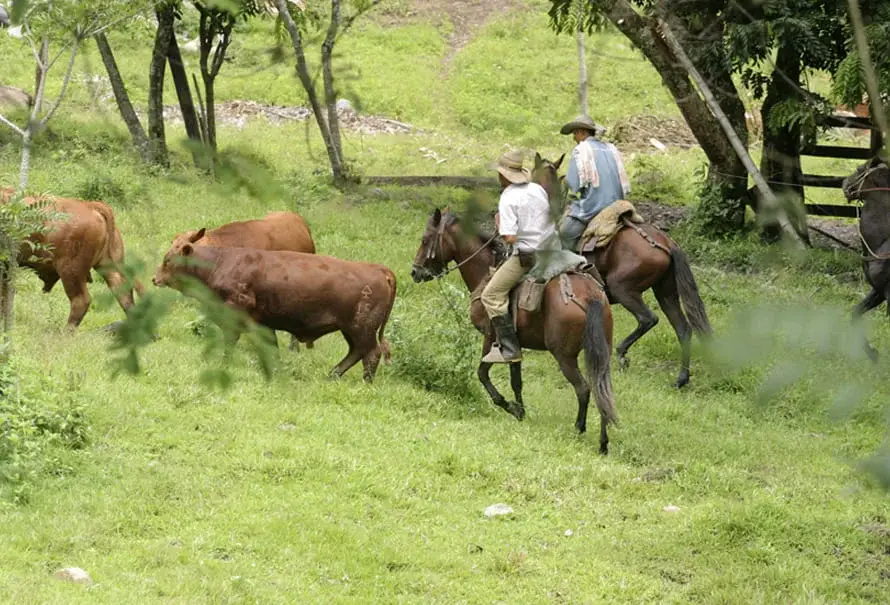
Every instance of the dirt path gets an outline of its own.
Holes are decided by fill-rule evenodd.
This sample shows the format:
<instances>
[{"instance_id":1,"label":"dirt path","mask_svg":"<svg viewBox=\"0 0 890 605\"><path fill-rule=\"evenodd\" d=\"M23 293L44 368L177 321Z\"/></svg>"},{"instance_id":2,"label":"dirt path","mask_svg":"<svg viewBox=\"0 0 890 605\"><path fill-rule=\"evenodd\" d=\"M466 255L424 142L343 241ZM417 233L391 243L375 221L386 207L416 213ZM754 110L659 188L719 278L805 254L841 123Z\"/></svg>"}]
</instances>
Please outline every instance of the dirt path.
<instances>
[{"instance_id":1,"label":"dirt path","mask_svg":"<svg viewBox=\"0 0 890 605\"><path fill-rule=\"evenodd\" d=\"M414 0L406 14L391 21L395 24L407 21L420 21L433 24L438 27L450 23L452 30L448 38L448 49L442 60L441 77L447 76L454 58L473 38L475 34L491 20L504 15L524 4L524 0Z\"/></svg>"}]
</instances>

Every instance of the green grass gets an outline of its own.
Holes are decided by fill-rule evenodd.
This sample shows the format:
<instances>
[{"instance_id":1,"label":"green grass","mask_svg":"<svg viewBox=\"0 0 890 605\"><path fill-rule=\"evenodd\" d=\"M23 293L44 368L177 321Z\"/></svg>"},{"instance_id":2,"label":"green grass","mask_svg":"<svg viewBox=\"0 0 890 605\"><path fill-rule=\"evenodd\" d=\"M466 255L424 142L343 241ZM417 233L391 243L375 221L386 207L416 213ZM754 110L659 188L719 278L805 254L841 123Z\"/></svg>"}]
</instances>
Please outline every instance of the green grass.
<instances>
[{"instance_id":1,"label":"green grass","mask_svg":"<svg viewBox=\"0 0 890 605\"><path fill-rule=\"evenodd\" d=\"M408 274L424 223L433 206L464 205L471 196L456 190L370 188L340 194L312 172L325 164L322 146L301 124L221 130L223 148L246 150L263 158L283 194L257 199L195 173L178 144L172 170L150 172L137 163L116 120L68 110L36 146L32 188L76 197L99 193L114 207L129 255L145 263L146 283L174 233L293 208L308 218L320 253L384 263L396 271L399 295L388 332L395 346L393 366L382 366L373 385L364 385L356 369L335 383L324 377L347 349L337 334L295 354L281 347L281 365L268 383L244 344L236 348L232 388L224 392L201 383L204 341L187 328L199 315L193 304L165 290L171 312L161 325L160 338L143 352L143 375L112 378L111 338L96 329L123 316L99 280L90 287L96 302L75 337L62 334L68 303L60 289L44 296L34 275L20 275L14 337L24 390L46 390L46 400L79 403L89 424L87 447L75 451L55 444L23 503L0 498L0 591L5 601L27 603L656 603L884 603L889 575L887 498L856 465L881 447L886 434L886 365L851 364L811 347L748 350L734 314L759 303L781 303L819 318L817 304L834 308L837 326L865 290L857 257L843 252L812 251L799 258L762 248L753 236L732 241L704 241L682 228L671 234L688 251L716 331L762 363L732 371L708 361L700 344L694 347L692 384L681 393L670 387L678 369L679 347L666 319L632 349L630 369L612 372L622 427L613 430L610 456L597 456L597 433L574 434L575 396L547 353L529 352L523 365L529 418L520 424L489 403L472 373L481 340L464 316L467 298L454 274L444 286L413 283ZM494 23L458 57L441 85L455 104L437 104L424 94L444 52L441 33L417 23L403 30L368 23L351 42L362 67L361 95L368 108L435 128L435 135L348 137L348 153L365 173L480 173L507 141L535 146L554 159L569 143L551 132L572 104L572 90L525 82L532 50L553 68L542 82L557 83L573 59L571 39L553 41L540 16L526 15ZM672 203L694 205L694 186L688 176L703 160L696 151L629 158L637 192ZM296 87L287 68L264 70L255 82L229 78L220 78L222 96L284 102ZM657 110L661 89L639 77L640 96L604 87L597 102L607 119ZM808 373L767 402L757 402L763 379L791 359L810 364ZM873 379L856 409L837 407L838 389L864 375ZM0 150L0 183L13 181L19 165L15 140L4 133ZM486 116L481 99L491 99L490 115L527 116L480 132L460 116ZM63 566L82 566L97 583L88 588L57 582L51 574ZM511 78L485 82L494 52L513 57ZM872 342L885 352L890 329L878 313L866 323ZM516 512L509 518L486 520L481 511L495 502L508 502ZM629 313L615 307L616 340L636 327ZM416 78L397 78L401 56L420 58ZM12 62L13 81L27 84L30 68ZM631 56L608 34L597 48ZM242 56L261 54L260 38L246 38ZM621 80L625 67L604 61L598 68ZM449 161L435 165L418 148L431 148ZM70 107L86 108L83 88L77 86ZM133 87L146 56L133 53ZM508 390L506 371L497 368L496 383ZM376 64L367 58L391 42ZM0 37L0 54L12 43Z\"/></svg>"}]
</instances>

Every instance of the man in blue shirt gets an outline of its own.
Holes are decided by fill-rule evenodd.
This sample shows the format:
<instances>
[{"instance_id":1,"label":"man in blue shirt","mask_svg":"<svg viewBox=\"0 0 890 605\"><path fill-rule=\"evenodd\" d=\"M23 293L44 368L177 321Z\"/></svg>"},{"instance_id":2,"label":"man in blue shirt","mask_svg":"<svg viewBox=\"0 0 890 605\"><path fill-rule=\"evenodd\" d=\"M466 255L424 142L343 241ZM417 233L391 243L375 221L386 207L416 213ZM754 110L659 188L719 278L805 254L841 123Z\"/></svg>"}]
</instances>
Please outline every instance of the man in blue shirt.
<instances>
[{"instance_id":1,"label":"man in blue shirt","mask_svg":"<svg viewBox=\"0 0 890 605\"><path fill-rule=\"evenodd\" d=\"M564 247L577 252L577 246L588 224L597 214L617 200L625 199L630 190L630 186L620 153L614 145L600 141L595 137L605 130L586 115L580 115L562 127L560 134L572 134L577 144L573 150L566 176L570 202L560 228L560 234Z\"/></svg>"}]
</instances>

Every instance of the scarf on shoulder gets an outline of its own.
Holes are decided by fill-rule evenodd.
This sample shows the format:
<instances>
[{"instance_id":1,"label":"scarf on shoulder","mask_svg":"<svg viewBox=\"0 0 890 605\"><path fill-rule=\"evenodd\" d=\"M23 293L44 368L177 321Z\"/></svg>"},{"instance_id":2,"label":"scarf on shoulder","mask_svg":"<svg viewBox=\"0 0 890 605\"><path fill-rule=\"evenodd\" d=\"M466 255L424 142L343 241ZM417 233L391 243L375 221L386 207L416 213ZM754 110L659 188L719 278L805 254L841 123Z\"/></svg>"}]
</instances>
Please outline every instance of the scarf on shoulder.
<instances>
[{"instance_id":1,"label":"scarf on shoulder","mask_svg":"<svg viewBox=\"0 0 890 605\"><path fill-rule=\"evenodd\" d=\"M580 188L590 187L599 188L599 174L596 166L595 155L595 149L584 140L574 148L572 155L578 169ZM606 143L607 147L615 159L623 192L626 196L630 191L630 181L625 169L624 163L620 153L612 143Z\"/></svg>"}]
</instances>

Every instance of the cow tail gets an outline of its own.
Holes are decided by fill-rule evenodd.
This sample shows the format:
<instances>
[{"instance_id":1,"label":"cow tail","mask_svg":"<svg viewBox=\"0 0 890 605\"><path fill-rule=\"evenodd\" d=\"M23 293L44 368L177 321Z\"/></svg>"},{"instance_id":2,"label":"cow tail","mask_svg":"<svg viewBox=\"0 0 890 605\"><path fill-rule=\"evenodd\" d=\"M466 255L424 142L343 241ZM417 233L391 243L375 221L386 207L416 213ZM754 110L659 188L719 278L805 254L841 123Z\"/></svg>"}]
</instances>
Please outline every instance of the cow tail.
<instances>
[{"instance_id":1,"label":"cow tail","mask_svg":"<svg viewBox=\"0 0 890 605\"><path fill-rule=\"evenodd\" d=\"M386 280L390 290L389 303L387 307L383 321L378 331L379 349L383 355L386 363L391 363L391 349L389 341L384 336L385 328L390 316L394 303L396 295L396 277L391 271L387 271Z\"/></svg>"},{"instance_id":2,"label":"cow tail","mask_svg":"<svg viewBox=\"0 0 890 605\"><path fill-rule=\"evenodd\" d=\"M122 265L124 260L124 246L122 237L116 225L116 220L113 210L105 203L96 201L91 203L92 208L102 216L105 222L106 228L106 257L109 261L109 265L116 271L120 271ZM144 287L138 279L134 279L132 286L140 296L143 296L145 291Z\"/></svg>"}]
</instances>

